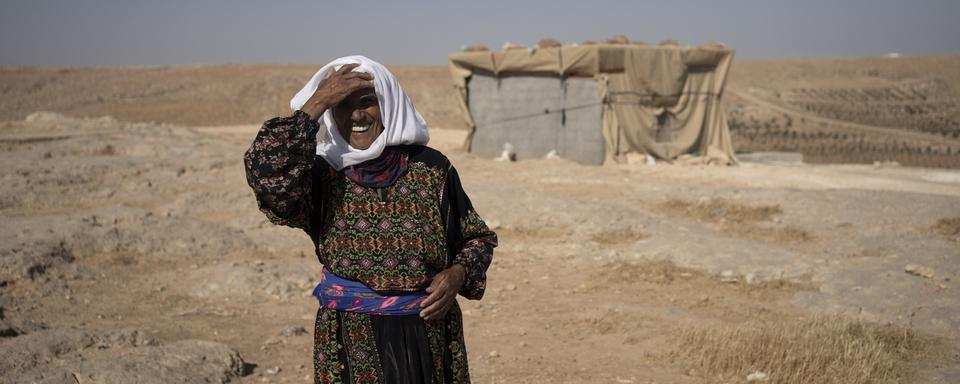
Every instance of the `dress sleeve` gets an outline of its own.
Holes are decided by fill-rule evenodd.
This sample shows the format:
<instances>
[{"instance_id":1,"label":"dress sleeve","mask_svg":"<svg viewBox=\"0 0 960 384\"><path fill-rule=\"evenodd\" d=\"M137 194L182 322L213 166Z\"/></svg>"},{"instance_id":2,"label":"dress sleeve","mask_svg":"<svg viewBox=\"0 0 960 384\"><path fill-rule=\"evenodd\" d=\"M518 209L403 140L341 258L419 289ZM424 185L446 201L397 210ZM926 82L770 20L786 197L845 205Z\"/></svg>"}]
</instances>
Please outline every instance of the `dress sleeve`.
<instances>
[{"instance_id":1,"label":"dress sleeve","mask_svg":"<svg viewBox=\"0 0 960 384\"><path fill-rule=\"evenodd\" d=\"M449 253L450 265L462 265L466 271L466 281L459 293L469 299L479 300L484 294L486 283L486 272L492 260L493 250L497 245L497 235L490 230L474 209L460 182L459 176L454 167L450 166L447 174L441 211L446 214L447 240Z\"/></svg>"},{"instance_id":2,"label":"dress sleeve","mask_svg":"<svg viewBox=\"0 0 960 384\"><path fill-rule=\"evenodd\" d=\"M303 111L296 111L292 116L274 118L265 122L244 157L247 182L254 192L260 209L272 223L303 229L310 233L311 215L313 205L312 196L316 135L320 124Z\"/></svg>"}]
</instances>

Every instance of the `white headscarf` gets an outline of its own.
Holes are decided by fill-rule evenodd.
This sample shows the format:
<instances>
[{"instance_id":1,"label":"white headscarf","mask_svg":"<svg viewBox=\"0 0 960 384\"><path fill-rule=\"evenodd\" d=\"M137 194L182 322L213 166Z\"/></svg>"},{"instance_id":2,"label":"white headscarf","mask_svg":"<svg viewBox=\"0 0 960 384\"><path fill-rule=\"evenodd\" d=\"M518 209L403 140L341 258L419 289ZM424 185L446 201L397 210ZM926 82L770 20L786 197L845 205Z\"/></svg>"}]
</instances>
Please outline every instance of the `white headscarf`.
<instances>
[{"instance_id":1,"label":"white headscarf","mask_svg":"<svg viewBox=\"0 0 960 384\"><path fill-rule=\"evenodd\" d=\"M354 149L339 133L331 109L325 111L319 121L321 129L327 139L318 143L316 153L337 170L379 157L386 146L408 144L426 145L429 139L426 123L402 89L394 76L381 64L363 56L356 55L339 58L322 67L293 98L290 103L291 109L295 111L301 109L331 69L338 70L342 65L356 63L361 64L352 71L370 73L374 78L374 88L378 98L384 130L367 150Z\"/></svg>"}]
</instances>

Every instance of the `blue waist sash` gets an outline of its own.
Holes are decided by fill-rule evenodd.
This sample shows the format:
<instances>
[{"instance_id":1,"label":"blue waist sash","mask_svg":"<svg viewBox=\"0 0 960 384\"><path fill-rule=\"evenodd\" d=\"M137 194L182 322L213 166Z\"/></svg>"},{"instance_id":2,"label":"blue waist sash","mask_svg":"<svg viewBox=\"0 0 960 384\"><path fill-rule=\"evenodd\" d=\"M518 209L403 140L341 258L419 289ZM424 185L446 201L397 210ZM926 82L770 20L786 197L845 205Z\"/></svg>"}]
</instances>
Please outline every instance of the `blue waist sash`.
<instances>
[{"instance_id":1,"label":"blue waist sash","mask_svg":"<svg viewBox=\"0 0 960 384\"><path fill-rule=\"evenodd\" d=\"M386 296L378 293L360 282L339 277L323 268L320 282L313 291L313 295L317 297L322 307L342 311L381 315L406 315L417 314L421 311L420 304L427 296L426 292L416 292L408 295Z\"/></svg>"}]
</instances>

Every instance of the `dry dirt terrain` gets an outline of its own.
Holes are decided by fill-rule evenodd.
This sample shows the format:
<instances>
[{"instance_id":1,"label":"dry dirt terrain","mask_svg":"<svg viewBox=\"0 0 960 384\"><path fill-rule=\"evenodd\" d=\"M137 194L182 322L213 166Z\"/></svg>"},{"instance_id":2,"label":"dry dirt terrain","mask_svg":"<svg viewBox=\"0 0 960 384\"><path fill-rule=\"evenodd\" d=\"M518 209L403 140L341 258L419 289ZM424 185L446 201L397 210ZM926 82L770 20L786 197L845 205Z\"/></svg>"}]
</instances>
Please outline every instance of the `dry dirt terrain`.
<instances>
[{"instance_id":1,"label":"dry dirt terrain","mask_svg":"<svg viewBox=\"0 0 960 384\"><path fill-rule=\"evenodd\" d=\"M65 68L0 67L0 120L19 120L36 111L51 111L78 117L97 117L108 115L123 121L156 122L193 126L215 126L256 123L277 115L289 113L289 100L318 69L316 65L200 65L188 66ZM434 106L419 111L432 126L459 129L467 128L457 109L454 90L446 66L400 65L389 68L405 86L404 91L419 104Z\"/></svg>"},{"instance_id":2,"label":"dry dirt terrain","mask_svg":"<svg viewBox=\"0 0 960 384\"><path fill-rule=\"evenodd\" d=\"M583 166L563 160L497 162L460 151L465 134L448 98L445 67L394 67L431 126L432 145L450 156L478 210L500 236L483 301L462 301L472 377L478 383L857 383L960 383L960 171L885 165L816 165L784 161L747 161L737 167L697 167L666 164ZM0 377L4 383L260 383L310 383L312 326L317 303L309 294L321 269L305 233L271 225L259 211L244 178L241 156L258 129L255 121L284 112L286 100L312 72L311 67L225 66L131 69L3 70L0 134L0 352ZM770 97L744 107L773 115L772 107L796 108ZM734 79L735 89L752 96L748 80ZM877 124L828 116L842 124ZM145 90L145 81L157 84L156 94Z\"/></svg>"},{"instance_id":3,"label":"dry dirt terrain","mask_svg":"<svg viewBox=\"0 0 960 384\"><path fill-rule=\"evenodd\" d=\"M725 101L728 107L732 135L737 151L788 151L801 152L806 162L825 163L867 163L896 161L902 165L960 169L960 56L929 56L902 58L856 58L744 61L736 62L732 68Z\"/></svg>"}]
</instances>

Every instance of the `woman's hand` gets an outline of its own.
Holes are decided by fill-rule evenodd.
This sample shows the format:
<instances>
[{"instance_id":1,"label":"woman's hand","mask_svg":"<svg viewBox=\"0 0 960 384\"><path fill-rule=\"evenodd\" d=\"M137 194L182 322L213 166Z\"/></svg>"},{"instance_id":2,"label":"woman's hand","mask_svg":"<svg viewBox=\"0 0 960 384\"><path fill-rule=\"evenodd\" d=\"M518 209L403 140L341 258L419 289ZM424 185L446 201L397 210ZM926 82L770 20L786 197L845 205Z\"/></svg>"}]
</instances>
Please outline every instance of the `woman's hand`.
<instances>
[{"instance_id":1,"label":"woman's hand","mask_svg":"<svg viewBox=\"0 0 960 384\"><path fill-rule=\"evenodd\" d=\"M352 72L352 70L361 64L345 64L338 70L333 70L329 72L326 78L319 83L317 89L311 97L303 106L301 110L309 115L314 120L318 119L322 113L328 109L337 105L355 91L366 88L373 88L373 77L371 74L362 72Z\"/></svg>"},{"instance_id":2,"label":"woman's hand","mask_svg":"<svg viewBox=\"0 0 960 384\"><path fill-rule=\"evenodd\" d=\"M466 271L462 265L455 265L436 274L426 292L430 294L421 304L422 311L420 313L421 318L427 321L430 321L443 318L454 304L456 301L456 296L464 284L466 275Z\"/></svg>"}]
</instances>

